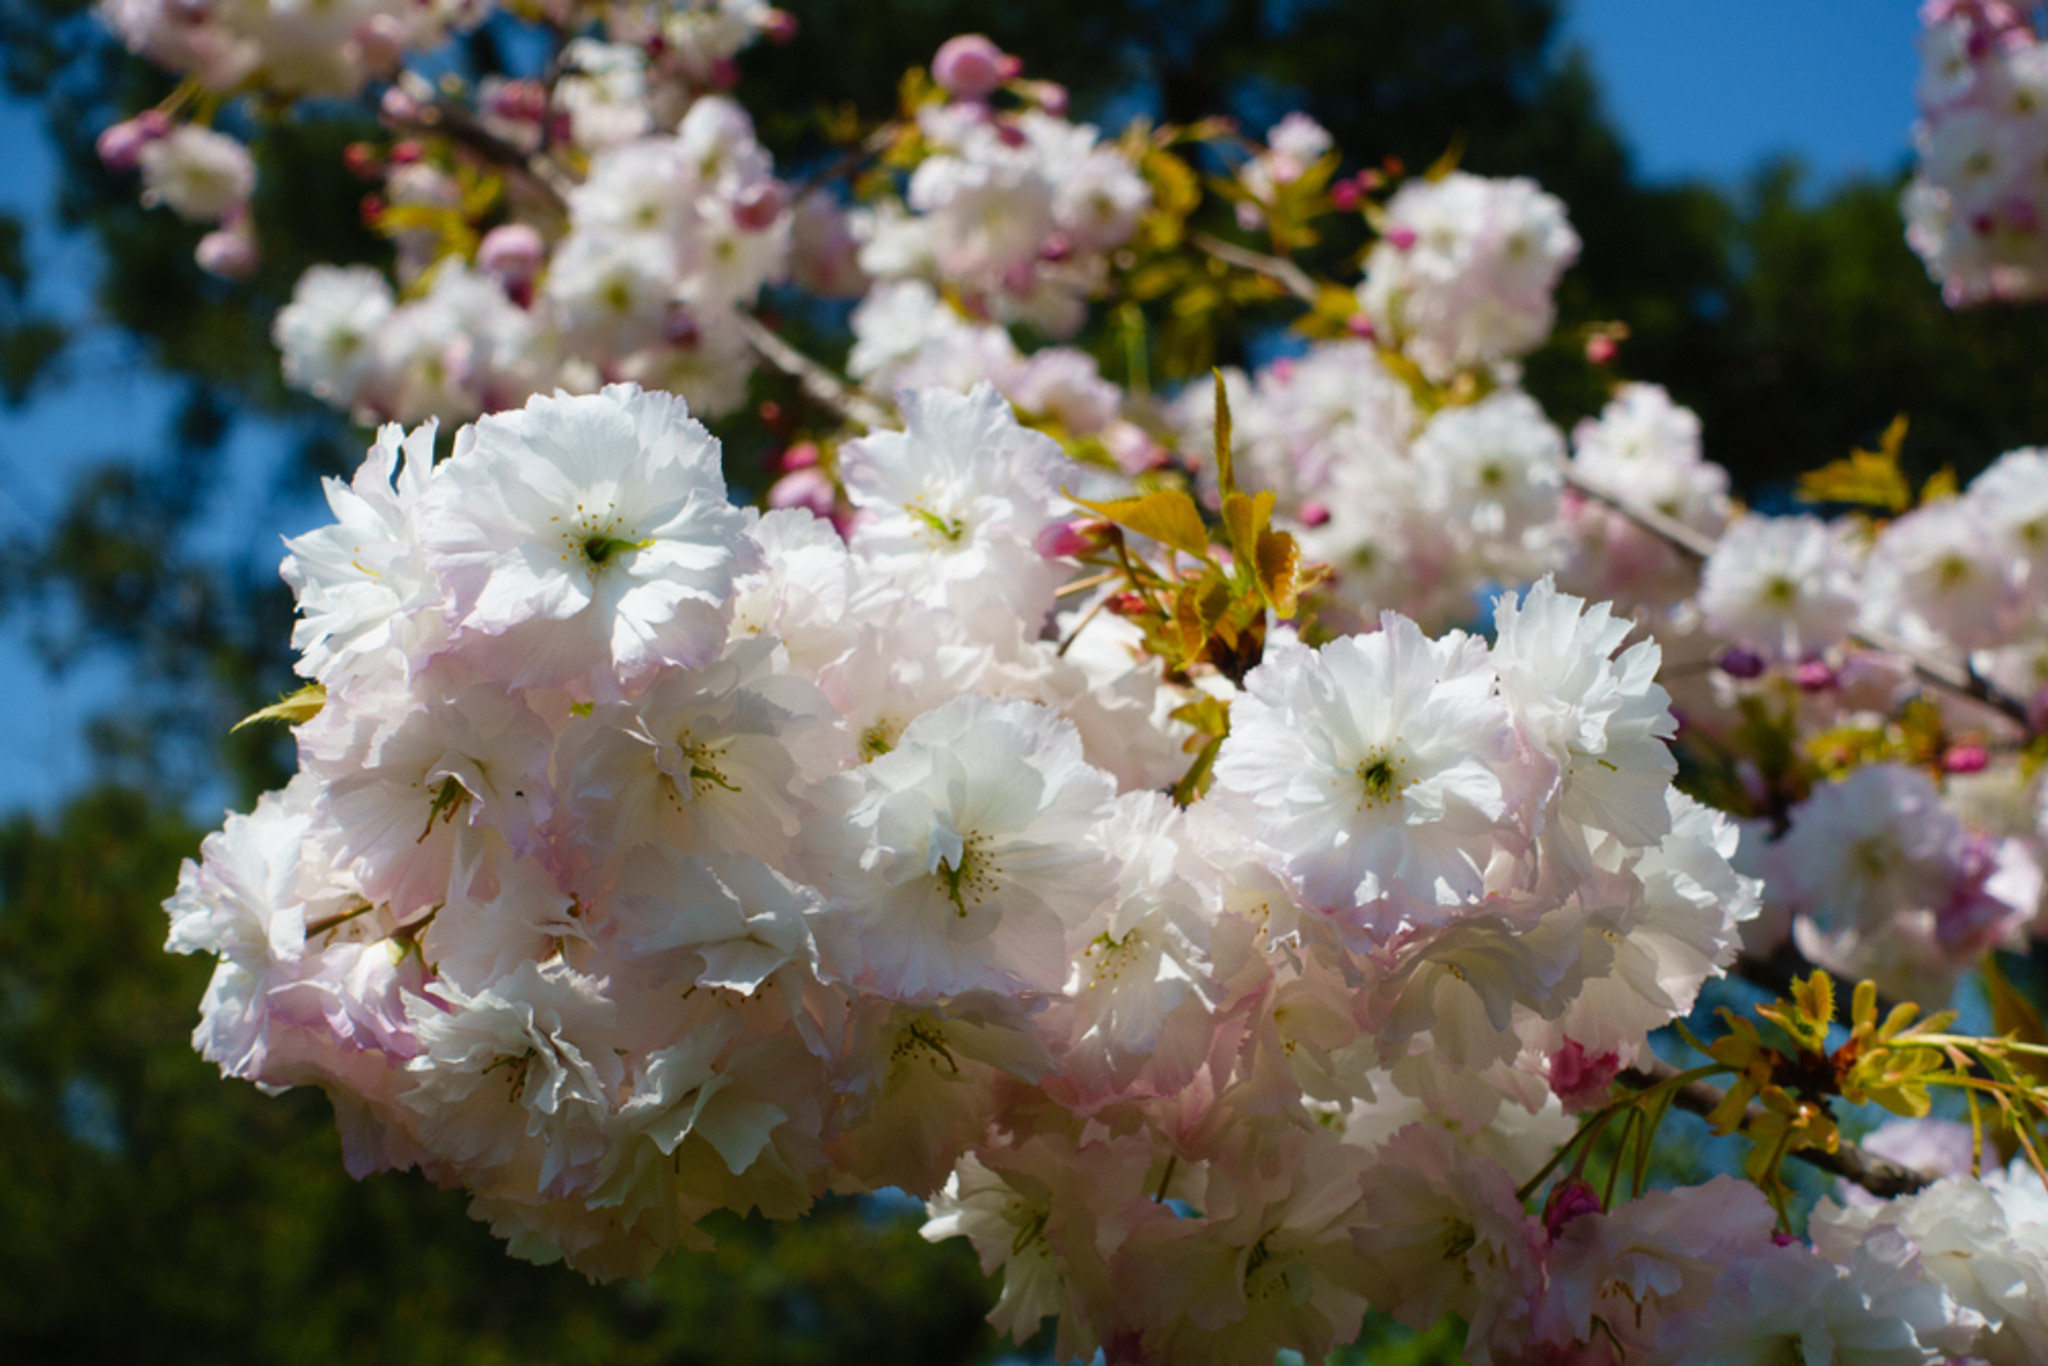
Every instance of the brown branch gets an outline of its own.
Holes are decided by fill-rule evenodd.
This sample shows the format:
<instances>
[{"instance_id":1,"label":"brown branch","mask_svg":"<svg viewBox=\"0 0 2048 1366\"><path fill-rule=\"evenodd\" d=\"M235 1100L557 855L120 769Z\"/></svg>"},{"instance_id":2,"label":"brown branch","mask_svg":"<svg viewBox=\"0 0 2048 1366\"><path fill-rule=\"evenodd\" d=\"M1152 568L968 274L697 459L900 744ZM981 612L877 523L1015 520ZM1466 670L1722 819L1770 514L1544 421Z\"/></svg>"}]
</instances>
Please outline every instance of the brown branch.
<instances>
[{"instance_id":1,"label":"brown branch","mask_svg":"<svg viewBox=\"0 0 2048 1366\"><path fill-rule=\"evenodd\" d=\"M1849 639L1861 647L1903 659L1922 682L1972 700L2003 715L2031 732L2026 704L1995 686L1972 668L1920 653L1902 640L1883 632L1858 629L1849 632ZM1566 485L1693 557L1704 560L1714 554L1715 539L1653 508L1640 506L1586 478L1583 474L1566 466L1562 474Z\"/></svg>"},{"instance_id":2,"label":"brown branch","mask_svg":"<svg viewBox=\"0 0 2048 1366\"><path fill-rule=\"evenodd\" d=\"M487 129L466 106L442 96L416 72L404 71L398 76L397 86L419 106L420 118L412 124L419 130L448 137L496 165L521 175L559 212L565 213L573 182L554 162L540 155L531 155Z\"/></svg>"},{"instance_id":3,"label":"brown branch","mask_svg":"<svg viewBox=\"0 0 2048 1366\"><path fill-rule=\"evenodd\" d=\"M751 347L774 367L797 381L809 397L850 420L872 428L893 426L893 419L888 409L871 397L840 379L826 368L799 351L749 313L739 309L736 314L741 332Z\"/></svg>"},{"instance_id":4,"label":"brown branch","mask_svg":"<svg viewBox=\"0 0 2048 1366\"><path fill-rule=\"evenodd\" d=\"M1216 259L1265 276L1281 284L1298 299L1313 306L1319 302L1320 292L1311 278L1291 261L1243 248L1204 233L1196 232L1188 239L1196 248Z\"/></svg>"},{"instance_id":5,"label":"brown branch","mask_svg":"<svg viewBox=\"0 0 2048 1366\"><path fill-rule=\"evenodd\" d=\"M1914 1194L1933 1184L1936 1178L1869 1153L1844 1140L1833 1153L1811 1148L1797 1150L1791 1155L1820 1170L1849 1181L1884 1200ZM1673 1105L1702 1117L1714 1112L1726 1093L1704 1081L1694 1081L1673 1091ZM1660 1061L1646 1067L1625 1070L1617 1079L1624 1085L1641 1090L1677 1075L1674 1069ZM1750 1118L1762 1118L1762 1108L1752 1106L1747 1113Z\"/></svg>"}]
</instances>

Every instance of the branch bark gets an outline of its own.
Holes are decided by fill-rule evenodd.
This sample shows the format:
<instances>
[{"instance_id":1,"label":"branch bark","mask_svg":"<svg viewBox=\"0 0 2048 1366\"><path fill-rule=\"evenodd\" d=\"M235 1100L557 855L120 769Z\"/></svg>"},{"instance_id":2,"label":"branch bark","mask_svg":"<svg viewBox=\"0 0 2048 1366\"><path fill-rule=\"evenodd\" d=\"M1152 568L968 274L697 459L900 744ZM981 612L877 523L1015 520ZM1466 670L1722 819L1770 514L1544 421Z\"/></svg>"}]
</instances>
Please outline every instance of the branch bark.
<instances>
[{"instance_id":1,"label":"branch bark","mask_svg":"<svg viewBox=\"0 0 2048 1366\"><path fill-rule=\"evenodd\" d=\"M751 347L771 365L797 381L809 397L846 418L871 428L893 426L891 411L874 399L840 379L829 370L793 347L751 314L741 310L736 313L742 333Z\"/></svg>"},{"instance_id":2,"label":"branch bark","mask_svg":"<svg viewBox=\"0 0 2048 1366\"><path fill-rule=\"evenodd\" d=\"M1801 1149L1791 1156L1856 1185L1879 1198L1890 1199L1913 1194L1933 1184L1935 1177L1869 1153L1844 1140L1832 1154L1818 1149ZM1695 1081L1675 1090L1673 1104L1679 1108L1705 1117L1720 1104L1725 1093L1705 1081ZM1630 1087L1647 1087L1676 1075L1676 1070L1660 1061L1645 1067L1624 1071L1617 1080ZM1762 1113L1758 1107L1750 1107L1749 1116L1760 1117Z\"/></svg>"}]
</instances>

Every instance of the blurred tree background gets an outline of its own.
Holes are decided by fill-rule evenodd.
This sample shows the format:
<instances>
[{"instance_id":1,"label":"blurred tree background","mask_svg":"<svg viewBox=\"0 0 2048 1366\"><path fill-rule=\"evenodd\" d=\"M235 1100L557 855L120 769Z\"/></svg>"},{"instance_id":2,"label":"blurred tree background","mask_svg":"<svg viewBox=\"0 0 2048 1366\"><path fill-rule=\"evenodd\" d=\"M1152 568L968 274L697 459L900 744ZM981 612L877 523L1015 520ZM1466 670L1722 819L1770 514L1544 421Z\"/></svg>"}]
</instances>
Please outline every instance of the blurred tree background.
<instances>
[{"instance_id":1,"label":"blurred tree background","mask_svg":"<svg viewBox=\"0 0 2048 1366\"><path fill-rule=\"evenodd\" d=\"M97 130L162 96L165 78L114 45L81 0L0 0L0 63L12 94L39 102L61 159L58 216L98 250L97 325L119 331L183 396L161 440L74 470L60 515L0 545L0 609L29 618L54 658L111 651L133 680L92 733L103 782L56 812L0 825L0 1361L28 1365L114 1361L752 1362L994 1360L1004 1352L980 1322L992 1298L963 1243L926 1247L903 1212L874 1202L839 1202L794 1228L731 1222L717 1253L674 1257L650 1283L593 1288L568 1272L513 1263L455 1195L405 1175L348 1180L324 1099L223 1083L185 1044L210 964L164 956L161 902L200 835L184 795L205 788L241 805L285 776L280 737L227 727L288 688L289 600L277 578L274 540L222 548L206 520L231 434L262 423L279 497L305 505L319 476L353 469L365 435L279 382L268 320L308 261L379 259L339 151L371 126L278 119L253 132L266 169L257 209L267 262L244 286L202 277L190 260L197 229L138 206L133 181L104 173L91 150ZM1531 362L1530 383L1562 422L1596 409L1605 391L1568 336L1575 325L1613 318L1630 326L1621 369L1663 383L1704 418L1708 451L1754 493L1873 439L1898 410L1910 411L1909 464L1969 473L2002 450L2048 436L2048 309L1946 310L1902 240L1895 181L1854 180L1817 195L1789 163L1765 169L1740 191L1639 183L1582 57L1557 50L1558 0L1048 0L1000 7L957 0L812 0L797 43L746 54L742 92L757 111L853 104L871 118L891 111L895 76L955 32L980 30L1074 92L1076 110L1115 125L1136 112L1171 121L1227 110L1255 134L1289 108L1307 108L1354 158L1425 165L1457 141L1471 170L1532 175L1564 199L1586 245L1560 296L1562 341ZM21 406L71 373L81 339L32 306L23 224L0 216L0 402ZM1378 1362L1450 1359L1456 1340L1441 1333L1345 1354ZM786 164L815 150L802 120L766 119L762 130ZM1255 318L1231 318L1218 344L1223 359L1241 358ZM466 56L484 69L498 60L498 29L486 26ZM723 433L741 454L767 440L746 418Z\"/></svg>"}]
</instances>

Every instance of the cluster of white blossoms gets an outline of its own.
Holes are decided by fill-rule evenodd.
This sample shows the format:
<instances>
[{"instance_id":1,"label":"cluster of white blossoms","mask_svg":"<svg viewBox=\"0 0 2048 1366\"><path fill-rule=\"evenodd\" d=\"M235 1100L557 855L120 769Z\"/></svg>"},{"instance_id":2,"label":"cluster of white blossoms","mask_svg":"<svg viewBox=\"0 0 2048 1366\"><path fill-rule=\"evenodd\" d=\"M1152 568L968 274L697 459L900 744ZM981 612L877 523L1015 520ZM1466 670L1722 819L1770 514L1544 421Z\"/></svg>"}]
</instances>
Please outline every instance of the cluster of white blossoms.
<instances>
[{"instance_id":1,"label":"cluster of white blossoms","mask_svg":"<svg viewBox=\"0 0 2048 1366\"><path fill-rule=\"evenodd\" d=\"M1554 320L1553 290L1562 271L1577 257L1581 242L1567 220L1563 204L1525 177L1493 179L1454 170L1440 178L1409 181L1384 207L1384 224L1366 262L1365 278L1358 288L1359 304L1381 342L1402 352L1439 383L1462 371L1511 363L1547 339Z\"/></svg>"},{"instance_id":2,"label":"cluster of white blossoms","mask_svg":"<svg viewBox=\"0 0 2048 1366\"><path fill-rule=\"evenodd\" d=\"M1051 337L1069 336L1085 321L1088 300L1101 292L1108 278L1108 254L1131 240L1153 194L1125 148L1102 140L1096 127L1067 120L1063 88L1020 78L1021 63L976 35L953 39L935 57L932 77L949 98L922 105L916 123L920 156L901 195L861 206L851 224L861 270L878 282L917 281L954 295L973 319L1028 323ZM1004 88L1024 102L1017 108L997 108L988 97Z\"/></svg>"},{"instance_id":3,"label":"cluster of white blossoms","mask_svg":"<svg viewBox=\"0 0 2048 1366\"><path fill-rule=\"evenodd\" d=\"M586 392L620 379L688 391L702 412L716 417L741 403L754 364L735 313L786 272L792 217L787 187L778 180L744 110L721 95L695 100L672 135L631 137L593 156L588 177L568 197L565 229L553 243L525 222L501 225L481 239L473 264L454 258L422 262L413 296L399 302L381 272L368 266L312 266L273 326L287 382L370 420L461 419L518 405L533 393L559 387ZM459 200L461 189L447 172L419 163L393 174L414 204Z\"/></svg>"},{"instance_id":4,"label":"cluster of white blossoms","mask_svg":"<svg viewBox=\"0 0 2048 1366\"><path fill-rule=\"evenodd\" d=\"M230 1075L333 1097L351 1171L411 1167L458 1188L517 1254L605 1276L641 1274L719 1209L793 1219L824 1195L901 1188L929 1202L928 1237L965 1236L1004 1287L994 1320L1021 1341L1054 1316L1061 1358L1249 1364L1352 1340L1368 1307L1419 1327L1459 1314L1473 1363L2037 1361L2048 1348L2047 1197L2022 1174L1951 1178L1894 1203L1819 1209L1805 1238L1760 1189L1728 1177L1609 1205L1579 1174L1546 1166L1669 1025L1738 959L1785 953L1935 1007L1968 970L2037 933L2048 857L2048 787L2028 751L2048 721L2048 452L2012 451L1964 489L1878 520L1742 513L1691 412L1656 385L1625 384L1568 438L1518 382L1579 244L1560 204L1529 181L1439 173L1393 189L1378 170L1342 178L1328 131L1291 114L1258 147L1186 128L1107 141L984 36L949 40L894 122L850 146L852 196L780 179L731 87L736 52L794 22L756 0L592 4L566 12L545 77L427 85L401 65L485 5L156 6L108 8L133 46L214 88L375 98L394 140L355 149L394 268L313 266L274 323L288 382L384 428L352 483L328 486L335 522L290 542L284 573L299 601L298 776L208 839L169 903L172 949L218 956L195 1043ZM1914 192L1915 238L1956 299L2030 291L2032 219L1998 177L2033 166L2032 34L2001 4L1930 6L1929 168ZM146 198L215 227L200 259L229 276L255 267L247 150L164 109L109 130L105 158L143 173ZM1323 341L1210 389L1151 393L1146 310L1199 317L1220 279L1248 300L1300 295ZM1211 139L1242 152L1225 197L1280 253L1317 214L1359 212L1376 233L1359 280L1332 283L1188 230L1197 171L1169 149ZM802 384L822 426L783 425L765 513L732 506L709 418L743 403L758 351ZM852 300L846 390L745 315L778 285L801 300ZM1021 347L1015 334L1067 338L1115 294L1119 348ZM1233 415L1228 461L1208 457L1220 412Z\"/></svg>"},{"instance_id":5,"label":"cluster of white blossoms","mask_svg":"<svg viewBox=\"0 0 2048 1366\"><path fill-rule=\"evenodd\" d=\"M1925 29L1918 39L1923 65L1916 92L1922 116L1914 131L1919 160L1903 199L1908 239L1951 305L2039 297L2048 292L2048 187L2041 170L2048 153L2048 51L2024 6L1997 0L1930 0L1921 8Z\"/></svg>"},{"instance_id":6,"label":"cluster of white blossoms","mask_svg":"<svg viewBox=\"0 0 2048 1366\"><path fill-rule=\"evenodd\" d=\"M1075 470L989 388L905 392L906 430L870 432L839 457L858 515L848 539L806 510L753 514L727 504L716 444L672 396L617 385L481 419L434 465L435 428L386 428L352 484L329 486L336 522L290 543L302 672L326 691L298 732L300 775L210 838L170 903L173 948L220 955L196 1042L227 1071L271 1086L317 1083L334 1096L355 1171L410 1165L464 1188L515 1251L608 1275L640 1272L719 1207L793 1217L824 1192L900 1187L933 1200L933 1236L957 1231L1007 1272L1000 1323L1024 1336L1057 1313L1067 1348L1138 1342L1148 1358L1238 1361L1345 1340L1368 1302L1413 1317L1525 1298L1546 1251L1511 1194L1609 1080L1731 960L1756 893L1730 866L1735 827L1671 790L1670 719L1652 644L1624 645L1628 624L1544 583L1499 606L1496 638L1427 634L1399 615L1315 649L1280 638L1238 689L1218 674L1169 681L1118 616L1056 617L1069 564L1039 550ZM1235 703L1209 795L1183 810L1159 794L1187 762L1172 710L1199 690Z\"/></svg>"}]
</instances>

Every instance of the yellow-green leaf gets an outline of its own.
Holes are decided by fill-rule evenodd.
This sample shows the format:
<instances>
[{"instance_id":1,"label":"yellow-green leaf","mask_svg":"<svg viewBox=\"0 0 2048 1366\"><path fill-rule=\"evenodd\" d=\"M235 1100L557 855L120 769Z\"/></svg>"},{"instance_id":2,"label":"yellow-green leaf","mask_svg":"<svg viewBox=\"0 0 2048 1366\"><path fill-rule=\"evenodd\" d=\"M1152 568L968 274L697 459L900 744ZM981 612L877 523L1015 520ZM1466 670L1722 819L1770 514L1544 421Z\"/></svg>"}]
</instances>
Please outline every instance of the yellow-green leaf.
<instances>
[{"instance_id":1,"label":"yellow-green leaf","mask_svg":"<svg viewBox=\"0 0 2048 1366\"><path fill-rule=\"evenodd\" d=\"M1206 561L1209 557L1209 536L1193 498L1181 490L1161 490L1141 497L1118 499L1099 503L1077 498L1073 501L1112 522L1187 554Z\"/></svg>"},{"instance_id":2,"label":"yellow-green leaf","mask_svg":"<svg viewBox=\"0 0 2048 1366\"><path fill-rule=\"evenodd\" d=\"M1223 500L1222 515L1229 541L1241 567L1248 577L1255 572L1256 556L1260 537L1270 526L1275 497L1272 491L1266 490L1254 496L1235 492L1227 494Z\"/></svg>"},{"instance_id":3,"label":"yellow-green leaf","mask_svg":"<svg viewBox=\"0 0 2048 1366\"><path fill-rule=\"evenodd\" d=\"M1465 148L1465 137L1462 131L1455 131L1445 151L1423 172L1423 179L1434 182L1443 180L1459 167Z\"/></svg>"},{"instance_id":4,"label":"yellow-green leaf","mask_svg":"<svg viewBox=\"0 0 2048 1366\"><path fill-rule=\"evenodd\" d=\"M318 683L310 683L275 703L244 718L233 727L231 733L258 722L279 721L295 726L313 718L322 710L327 695L324 686Z\"/></svg>"},{"instance_id":5,"label":"yellow-green leaf","mask_svg":"<svg viewBox=\"0 0 2048 1366\"><path fill-rule=\"evenodd\" d=\"M2014 986L2001 969L1994 955L1986 957L1982 969L1990 1005L1994 1031L2001 1036L2023 1043L2048 1046L2048 1026L2032 1002ZM2013 1063L2038 1078L2048 1077L2048 1061L2015 1053Z\"/></svg>"},{"instance_id":6,"label":"yellow-green leaf","mask_svg":"<svg viewBox=\"0 0 2048 1366\"><path fill-rule=\"evenodd\" d=\"M1903 413L1888 425L1875 451L1855 449L1848 457L1801 476L1798 495L1805 501L1838 503L1899 513L1913 505L1913 494L1900 466L1900 455L1908 423Z\"/></svg>"}]
</instances>

